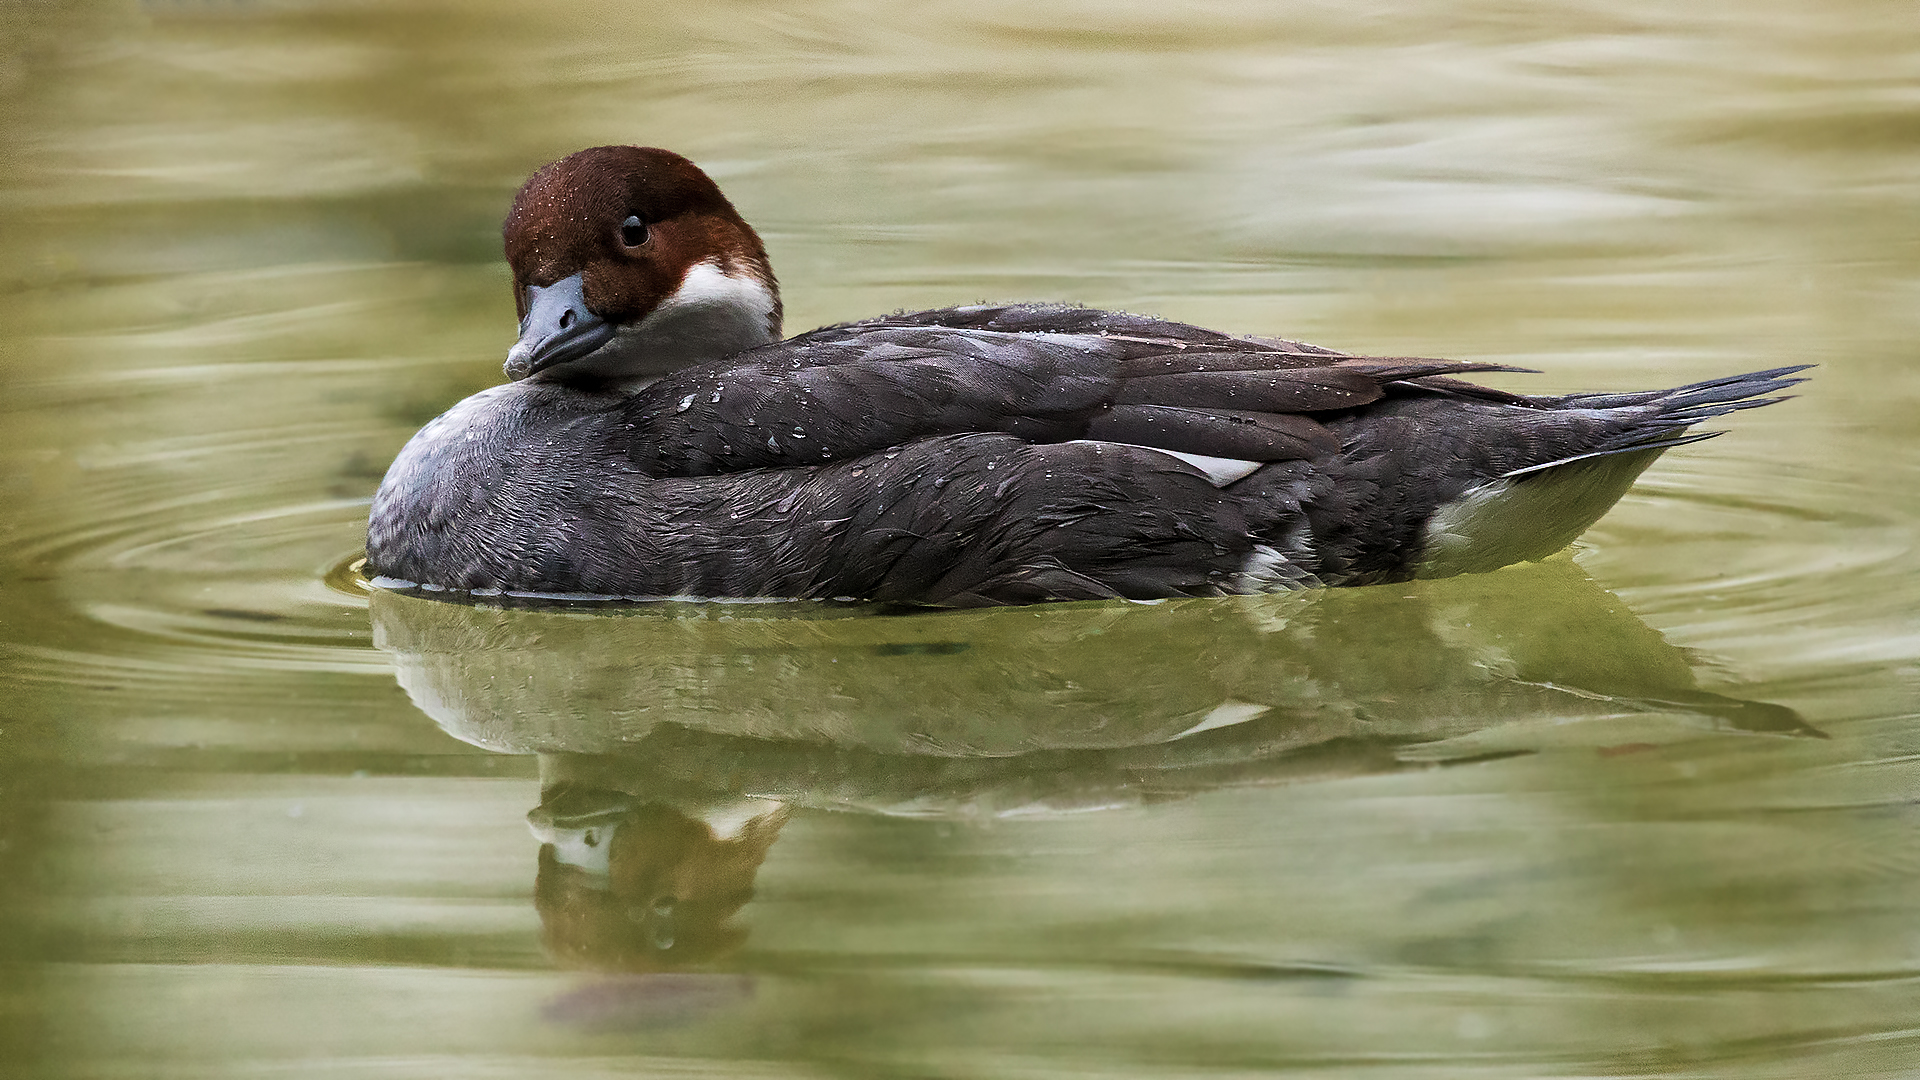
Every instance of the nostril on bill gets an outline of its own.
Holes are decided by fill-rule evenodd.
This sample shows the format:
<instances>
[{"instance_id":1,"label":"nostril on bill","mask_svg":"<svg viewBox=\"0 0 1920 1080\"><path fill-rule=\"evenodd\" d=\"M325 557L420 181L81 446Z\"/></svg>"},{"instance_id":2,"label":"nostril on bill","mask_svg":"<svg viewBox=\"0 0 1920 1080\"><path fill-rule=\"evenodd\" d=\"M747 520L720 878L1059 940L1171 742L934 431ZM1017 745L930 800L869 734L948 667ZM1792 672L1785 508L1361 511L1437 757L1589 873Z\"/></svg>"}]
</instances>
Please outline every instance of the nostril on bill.
<instances>
[{"instance_id":1,"label":"nostril on bill","mask_svg":"<svg viewBox=\"0 0 1920 1080\"><path fill-rule=\"evenodd\" d=\"M575 313L571 308L562 313L559 319L559 327L564 330L569 328L575 320Z\"/></svg>"}]
</instances>

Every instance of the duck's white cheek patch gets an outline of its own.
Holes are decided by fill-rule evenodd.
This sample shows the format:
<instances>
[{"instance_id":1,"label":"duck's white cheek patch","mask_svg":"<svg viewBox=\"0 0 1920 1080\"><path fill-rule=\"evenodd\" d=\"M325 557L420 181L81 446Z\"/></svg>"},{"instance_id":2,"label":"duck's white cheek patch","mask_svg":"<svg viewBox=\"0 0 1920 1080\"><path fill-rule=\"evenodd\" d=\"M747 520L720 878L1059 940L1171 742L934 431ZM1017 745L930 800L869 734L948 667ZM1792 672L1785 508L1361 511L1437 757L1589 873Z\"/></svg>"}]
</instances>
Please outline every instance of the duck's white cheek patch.
<instances>
[{"instance_id":1,"label":"duck's white cheek patch","mask_svg":"<svg viewBox=\"0 0 1920 1080\"><path fill-rule=\"evenodd\" d=\"M642 320L621 326L612 342L594 358L620 374L631 376L658 375L693 364L728 356L773 341L769 323L776 304L774 293L766 284L747 276L730 276L712 261L695 264L685 274L679 287Z\"/></svg>"},{"instance_id":2,"label":"duck's white cheek patch","mask_svg":"<svg viewBox=\"0 0 1920 1080\"><path fill-rule=\"evenodd\" d=\"M769 323L774 307L774 295L765 284L750 276L730 276L716 262L706 261L690 266L676 290L662 301L641 323L676 322L690 319L704 324L707 332L717 339L734 338L758 344L767 341Z\"/></svg>"},{"instance_id":3,"label":"duck's white cheek patch","mask_svg":"<svg viewBox=\"0 0 1920 1080\"><path fill-rule=\"evenodd\" d=\"M531 826L537 840L553 845L556 861L583 871L595 877L604 878L610 875L610 848L615 828L612 823L578 828L546 828Z\"/></svg>"}]
</instances>

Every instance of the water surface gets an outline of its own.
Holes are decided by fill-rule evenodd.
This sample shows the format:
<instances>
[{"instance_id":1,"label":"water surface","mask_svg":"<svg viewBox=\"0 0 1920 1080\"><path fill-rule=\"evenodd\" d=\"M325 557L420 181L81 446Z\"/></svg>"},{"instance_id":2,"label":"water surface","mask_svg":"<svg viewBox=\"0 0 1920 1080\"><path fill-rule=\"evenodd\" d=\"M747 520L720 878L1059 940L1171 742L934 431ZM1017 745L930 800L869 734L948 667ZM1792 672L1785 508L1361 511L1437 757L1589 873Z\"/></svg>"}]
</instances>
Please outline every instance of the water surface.
<instances>
[{"instance_id":1,"label":"water surface","mask_svg":"<svg viewBox=\"0 0 1920 1080\"><path fill-rule=\"evenodd\" d=\"M574 6L155 2L98 9L15 4L0 26L0 681L0 1072L28 1077L857 1076L1908 1076L1920 1067L1920 573L1920 369L1910 358L1920 314L1920 27L1901 4L1132 4ZM515 185L544 160L607 141L668 145L706 165L768 240L794 329L905 307L1005 298L1073 299L1372 353L1458 356L1543 369L1500 384L1542 392L1663 386L1785 363L1820 364L1797 401L1727 420L1727 437L1670 454L1569 556L1473 578L1303 596L912 615L699 606L628 613L471 609L361 591L347 573L384 463L418 424L498 377L513 321L496 229Z\"/></svg>"}]
</instances>

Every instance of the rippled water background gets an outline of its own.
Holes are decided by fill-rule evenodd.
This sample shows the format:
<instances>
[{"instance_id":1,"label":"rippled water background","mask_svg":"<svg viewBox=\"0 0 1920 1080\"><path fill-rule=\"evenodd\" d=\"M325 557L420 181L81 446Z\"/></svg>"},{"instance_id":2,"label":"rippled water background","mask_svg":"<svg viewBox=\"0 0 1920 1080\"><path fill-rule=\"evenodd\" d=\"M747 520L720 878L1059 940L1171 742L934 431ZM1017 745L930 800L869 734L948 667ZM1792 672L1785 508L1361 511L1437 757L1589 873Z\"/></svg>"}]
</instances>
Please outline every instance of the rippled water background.
<instances>
[{"instance_id":1,"label":"rippled water background","mask_svg":"<svg viewBox=\"0 0 1920 1080\"><path fill-rule=\"evenodd\" d=\"M18 2L0 9L0 1073L20 1077L869 1076L1909 1076L1920 1074L1920 384L1920 21L1908 3L1064 3L569 6L180 2L92 6ZM770 243L794 329L881 311L986 298L1065 298L1369 352L1456 356L1543 368L1502 384L1545 391L1661 386L1782 363L1820 364L1801 397L1664 460L1568 559L1466 580L1303 597L882 618L699 608L641 615L476 611L360 593L344 573L383 465L418 423L497 378L513 319L496 227L515 185L542 161L605 141L668 145L708 166ZM540 852L579 823L620 832L609 891ZM673 931L642 909L663 875L687 896Z\"/></svg>"}]
</instances>

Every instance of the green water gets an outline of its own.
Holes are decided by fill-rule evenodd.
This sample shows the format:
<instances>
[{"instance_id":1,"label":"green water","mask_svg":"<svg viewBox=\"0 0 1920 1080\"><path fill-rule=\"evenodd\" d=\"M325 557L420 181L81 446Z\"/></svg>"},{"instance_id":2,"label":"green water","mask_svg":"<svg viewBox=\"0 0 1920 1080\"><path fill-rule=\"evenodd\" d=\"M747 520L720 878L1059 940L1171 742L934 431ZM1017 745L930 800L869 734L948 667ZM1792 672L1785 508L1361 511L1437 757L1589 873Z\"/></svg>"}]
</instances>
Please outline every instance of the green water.
<instances>
[{"instance_id":1,"label":"green water","mask_svg":"<svg viewBox=\"0 0 1920 1080\"><path fill-rule=\"evenodd\" d=\"M1920 1075L1920 364L1920 19L1903 3L1011 4L373 5L163 1L0 4L0 1075L27 1077L1788 1077ZM498 376L514 323L496 229L514 187L544 160L607 141L666 145L702 162L769 241L793 329L900 308L1011 297L1077 300L1380 354L1446 355L1543 369L1499 384L1543 391L1656 387L1791 362L1820 364L1796 401L1727 420L1727 437L1672 453L1567 558L1472 578L1303 596L893 616L732 606L629 613L476 610L360 591L350 577L371 489L416 426Z\"/></svg>"}]
</instances>

